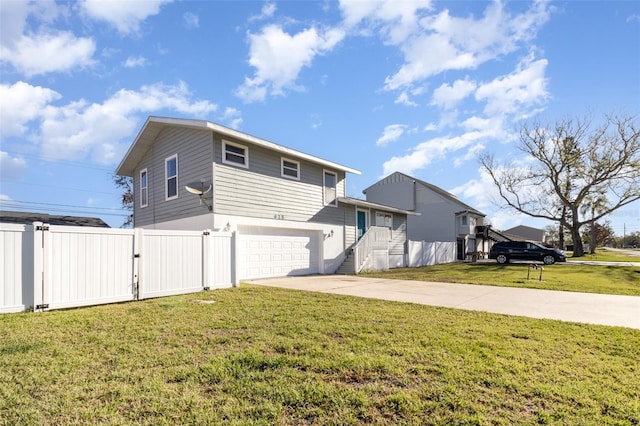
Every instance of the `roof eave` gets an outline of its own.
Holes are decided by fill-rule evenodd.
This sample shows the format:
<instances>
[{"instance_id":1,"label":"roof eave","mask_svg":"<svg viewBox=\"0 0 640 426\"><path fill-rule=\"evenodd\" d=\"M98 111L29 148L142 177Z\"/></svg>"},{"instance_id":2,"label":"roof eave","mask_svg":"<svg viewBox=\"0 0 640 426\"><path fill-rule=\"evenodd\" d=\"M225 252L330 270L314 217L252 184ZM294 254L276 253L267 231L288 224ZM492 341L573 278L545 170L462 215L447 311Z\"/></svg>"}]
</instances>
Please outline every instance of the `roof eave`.
<instances>
[{"instance_id":1,"label":"roof eave","mask_svg":"<svg viewBox=\"0 0 640 426\"><path fill-rule=\"evenodd\" d=\"M350 197L338 197L338 201L346 204L353 205L357 207L375 208L375 209L415 216L421 216L421 213L413 211L409 211L378 203L375 203Z\"/></svg>"},{"instance_id":2,"label":"roof eave","mask_svg":"<svg viewBox=\"0 0 640 426\"><path fill-rule=\"evenodd\" d=\"M361 171L289 148L268 141L233 129L229 128L204 120L198 120L163 117L150 116L140 130L129 149L116 169L116 175L133 176L134 169L140 160L140 158L136 159L135 152L142 151L141 156L151 144L154 138L150 141L149 146L140 146L143 142L145 134L147 133L152 125L158 125L159 129L168 126L174 126L199 129L208 129L221 135L238 139L242 141L280 152L284 155L288 155L330 168L358 175L361 175Z\"/></svg>"}]
</instances>

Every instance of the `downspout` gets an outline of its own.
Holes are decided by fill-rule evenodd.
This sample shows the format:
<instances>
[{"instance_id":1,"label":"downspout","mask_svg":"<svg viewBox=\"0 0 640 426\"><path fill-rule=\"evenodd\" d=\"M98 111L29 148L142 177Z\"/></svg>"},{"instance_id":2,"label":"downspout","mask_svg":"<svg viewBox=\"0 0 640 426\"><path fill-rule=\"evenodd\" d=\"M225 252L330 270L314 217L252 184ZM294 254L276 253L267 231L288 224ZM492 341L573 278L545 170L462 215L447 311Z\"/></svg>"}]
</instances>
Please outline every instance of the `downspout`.
<instances>
[{"instance_id":1,"label":"downspout","mask_svg":"<svg viewBox=\"0 0 640 426\"><path fill-rule=\"evenodd\" d=\"M417 201L416 203L417 197L416 191L417 193L416 186L416 180L413 180L413 209L411 210L415 211L417 207Z\"/></svg>"}]
</instances>

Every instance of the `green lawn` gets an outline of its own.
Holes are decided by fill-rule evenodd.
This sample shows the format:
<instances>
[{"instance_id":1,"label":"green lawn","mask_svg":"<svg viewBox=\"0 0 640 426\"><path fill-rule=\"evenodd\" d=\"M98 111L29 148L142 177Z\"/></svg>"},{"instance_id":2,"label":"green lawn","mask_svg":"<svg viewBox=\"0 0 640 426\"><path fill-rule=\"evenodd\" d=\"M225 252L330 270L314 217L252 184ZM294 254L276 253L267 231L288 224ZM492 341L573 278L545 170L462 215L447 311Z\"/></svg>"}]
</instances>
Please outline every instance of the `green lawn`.
<instances>
[{"instance_id":1,"label":"green lawn","mask_svg":"<svg viewBox=\"0 0 640 426\"><path fill-rule=\"evenodd\" d=\"M573 264L569 262L545 266L541 269L533 269L526 263L515 263L500 265L493 261L484 261L473 263L458 263L428 266L417 268L400 268L382 272L372 272L360 274L364 276L410 280L444 282L477 284L501 286L609 294L630 295L640 296L640 267L628 266L609 266ZM542 280L539 279L542 272Z\"/></svg>"},{"instance_id":2,"label":"green lawn","mask_svg":"<svg viewBox=\"0 0 640 426\"><path fill-rule=\"evenodd\" d=\"M244 285L239 288L114 305L32 314L8 314L0 316L0 424L283 424L487 424L638 425L640 421L640 330L539 320L316 293ZM193 299L215 299L213 304L196 303Z\"/></svg>"},{"instance_id":3,"label":"green lawn","mask_svg":"<svg viewBox=\"0 0 640 426\"><path fill-rule=\"evenodd\" d=\"M595 254L586 253L583 257L575 258L568 260L574 260L578 261L583 260L595 261L610 262L640 262L640 250L634 250L632 251L638 254L635 256L611 250L598 248ZM567 255L571 257L572 252L568 252Z\"/></svg>"}]
</instances>

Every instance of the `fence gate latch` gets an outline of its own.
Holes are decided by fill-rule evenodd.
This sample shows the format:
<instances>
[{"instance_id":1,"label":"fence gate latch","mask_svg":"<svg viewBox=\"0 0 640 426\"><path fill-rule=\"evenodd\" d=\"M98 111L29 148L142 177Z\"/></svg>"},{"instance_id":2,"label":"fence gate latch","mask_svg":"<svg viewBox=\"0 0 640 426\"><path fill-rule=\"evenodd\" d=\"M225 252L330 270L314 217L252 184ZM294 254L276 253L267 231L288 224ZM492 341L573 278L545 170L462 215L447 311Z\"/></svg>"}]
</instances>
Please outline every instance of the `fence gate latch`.
<instances>
[{"instance_id":1,"label":"fence gate latch","mask_svg":"<svg viewBox=\"0 0 640 426\"><path fill-rule=\"evenodd\" d=\"M37 226L36 227L36 231L49 231L49 225L39 225Z\"/></svg>"}]
</instances>

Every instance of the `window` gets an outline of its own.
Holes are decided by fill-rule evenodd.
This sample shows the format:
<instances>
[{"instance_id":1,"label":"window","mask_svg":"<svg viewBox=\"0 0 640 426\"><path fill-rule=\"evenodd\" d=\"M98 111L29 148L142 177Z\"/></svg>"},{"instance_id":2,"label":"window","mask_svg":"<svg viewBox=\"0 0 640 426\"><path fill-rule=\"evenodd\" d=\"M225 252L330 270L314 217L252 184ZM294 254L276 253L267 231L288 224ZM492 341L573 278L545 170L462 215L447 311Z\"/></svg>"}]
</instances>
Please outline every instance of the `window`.
<instances>
[{"instance_id":1,"label":"window","mask_svg":"<svg viewBox=\"0 0 640 426\"><path fill-rule=\"evenodd\" d=\"M223 141L222 163L230 164L243 167L248 168L248 147L232 143L227 141Z\"/></svg>"},{"instance_id":2,"label":"window","mask_svg":"<svg viewBox=\"0 0 640 426\"><path fill-rule=\"evenodd\" d=\"M140 171L140 207L146 207L148 204L148 185L147 170L146 168Z\"/></svg>"},{"instance_id":3,"label":"window","mask_svg":"<svg viewBox=\"0 0 640 426\"><path fill-rule=\"evenodd\" d=\"M166 189L165 193L167 200L173 199L178 197L178 190L177 192L178 184L178 160L177 155L170 157L165 160L165 167Z\"/></svg>"},{"instance_id":4,"label":"window","mask_svg":"<svg viewBox=\"0 0 640 426\"><path fill-rule=\"evenodd\" d=\"M334 172L324 171L324 205L337 206L337 176Z\"/></svg>"},{"instance_id":5,"label":"window","mask_svg":"<svg viewBox=\"0 0 640 426\"><path fill-rule=\"evenodd\" d=\"M392 229L393 225L393 216L390 214L386 213L376 212L376 226L382 227L386 227L390 229Z\"/></svg>"},{"instance_id":6,"label":"window","mask_svg":"<svg viewBox=\"0 0 640 426\"><path fill-rule=\"evenodd\" d=\"M464 227L465 226L468 224L467 215L462 215L461 218L461 223Z\"/></svg>"},{"instance_id":7,"label":"window","mask_svg":"<svg viewBox=\"0 0 640 426\"><path fill-rule=\"evenodd\" d=\"M281 161L281 176L287 178L298 180L300 179L299 171L300 167L300 163L299 162L282 158Z\"/></svg>"}]
</instances>

